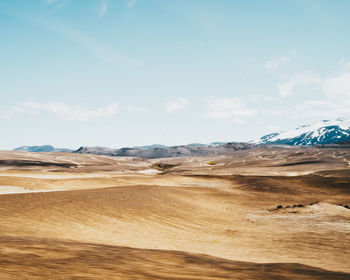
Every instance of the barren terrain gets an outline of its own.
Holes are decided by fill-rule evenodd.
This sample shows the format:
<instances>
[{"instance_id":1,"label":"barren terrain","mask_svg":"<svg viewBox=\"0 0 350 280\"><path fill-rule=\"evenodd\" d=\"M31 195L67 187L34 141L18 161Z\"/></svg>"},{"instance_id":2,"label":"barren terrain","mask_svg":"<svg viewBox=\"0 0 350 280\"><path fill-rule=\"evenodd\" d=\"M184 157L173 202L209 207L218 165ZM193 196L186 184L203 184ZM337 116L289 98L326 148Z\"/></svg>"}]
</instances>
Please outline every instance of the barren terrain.
<instances>
[{"instance_id":1,"label":"barren terrain","mask_svg":"<svg viewBox=\"0 0 350 280\"><path fill-rule=\"evenodd\" d=\"M84 154L54 153L0 152L0 279L224 279L350 279L350 149L283 148L255 148L233 152L229 155L185 158L142 159L127 157L110 157Z\"/></svg>"}]
</instances>

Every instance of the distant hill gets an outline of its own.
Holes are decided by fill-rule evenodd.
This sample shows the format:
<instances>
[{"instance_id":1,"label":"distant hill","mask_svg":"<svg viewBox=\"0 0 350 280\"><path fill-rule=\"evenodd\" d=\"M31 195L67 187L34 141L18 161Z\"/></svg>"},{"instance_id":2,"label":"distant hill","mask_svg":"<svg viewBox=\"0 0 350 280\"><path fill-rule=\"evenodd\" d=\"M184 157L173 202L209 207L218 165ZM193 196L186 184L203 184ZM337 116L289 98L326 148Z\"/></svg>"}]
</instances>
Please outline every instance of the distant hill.
<instances>
[{"instance_id":1,"label":"distant hill","mask_svg":"<svg viewBox=\"0 0 350 280\"><path fill-rule=\"evenodd\" d=\"M209 144L197 143L192 143L184 145L185 146L216 146L226 144L229 142L213 142ZM165 145L159 144L154 144L152 145L138 146L132 147L135 148L147 149L160 148L165 148L170 147Z\"/></svg>"},{"instance_id":2,"label":"distant hill","mask_svg":"<svg viewBox=\"0 0 350 280\"><path fill-rule=\"evenodd\" d=\"M18 151L35 152L72 152L72 150L63 148L56 148L51 145L43 145L39 146L21 146L14 149L12 150L14 151Z\"/></svg>"},{"instance_id":3,"label":"distant hill","mask_svg":"<svg viewBox=\"0 0 350 280\"><path fill-rule=\"evenodd\" d=\"M340 118L333 121L328 120L324 120L320 122L310 125L305 125L295 129L289 131L283 132L278 132L269 134L262 137L258 140L251 142L257 144L273 144L296 145L321 145L332 144L350 141L350 120L344 120Z\"/></svg>"},{"instance_id":4,"label":"distant hill","mask_svg":"<svg viewBox=\"0 0 350 280\"><path fill-rule=\"evenodd\" d=\"M80 147L75 153L89 154L93 154L111 156L127 156L145 158L154 158L177 157L206 156L210 155L221 154L226 154L232 152L232 151L249 149L256 146L256 145L248 143L227 143L222 145L185 145L168 147L158 148L158 147L149 149L139 148L129 148L113 149L102 147Z\"/></svg>"},{"instance_id":5,"label":"distant hill","mask_svg":"<svg viewBox=\"0 0 350 280\"><path fill-rule=\"evenodd\" d=\"M229 142L213 142L211 143L210 144L210 145L214 146L226 144Z\"/></svg>"},{"instance_id":6,"label":"distant hill","mask_svg":"<svg viewBox=\"0 0 350 280\"><path fill-rule=\"evenodd\" d=\"M160 144L153 144L153 145L137 146L133 147L135 148L148 149L159 148L163 148L167 147L167 146Z\"/></svg>"}]
</instances>

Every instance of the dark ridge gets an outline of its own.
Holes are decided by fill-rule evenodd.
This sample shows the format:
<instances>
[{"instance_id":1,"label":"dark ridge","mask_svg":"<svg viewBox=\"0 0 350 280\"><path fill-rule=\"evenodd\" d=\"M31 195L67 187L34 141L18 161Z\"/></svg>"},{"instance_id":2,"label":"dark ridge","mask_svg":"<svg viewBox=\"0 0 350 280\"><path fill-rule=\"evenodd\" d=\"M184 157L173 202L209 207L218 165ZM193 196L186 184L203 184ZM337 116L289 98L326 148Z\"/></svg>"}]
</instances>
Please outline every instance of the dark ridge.
<instances>
[{"instance_id":1,"label":"dark ridge","mask_svg":"<svg viewBox=\"0 0 350 280\"><path fill-rule=\"evenodd\" d=\"M324 161L316 160L311 160L307 161L304 161L289 163L280 164L273 167L282 166L292 166L299 165L314 164L318 164L325 163Z\"/></svg>"},{"instance_id":2,"label":"dark ridge","mask_svg":"<svg viewBox=\"0 0 350 280\"><path fill-rule=\"evenodd\" d=\"M22 160L0 160L0 166L13 166L18 167L37 166L53 166L67 168L75 167L77 166L76 164L68 163L47 162L42 161Z\"/></svg>"},{"instance_id":3,"label":"dark ridge","mask_svg":"<svg viewBox=\"0 0 350 280\"><path fill-rule=\"evenodd\" d=\"M178 166L175 164L169 164L156 162L156 163L153 164L153 168L161 170L165 169L169 169Z\"/></svg>"},{"instance_id":4,"label":"dark ridge","mask_svg":"<svg viewBox=\"0 0 350 280\"><path fill-rule=\"evenodd\" d=\"M336 177L327 177L314 174L293 177L285 176L268 176L236 175L232 176L222 175L212 176L212 178L225 179L237 183L240 189L255 192L261 192L282 193L288 195L301 193L300 186L307 188L313 188L328 192L331 194L339 193L350 194L350 176L346 175L342 176L342 173L338 173ZM200 177L205 177L205 175L201 175Z\"/></svg>"},{"instance_id":5,"label":"dark ridge","mask_svg":"<svg viewBox=\"0 0 350 280\"><path fill-rule=\"evenodd\" d=\"M300 192L295 186L294 182L287 180L283 177L271 176L247 176L237 175L239 176L232 177L231 180L239 184L239 189L256 192L280 193L286 194L287 195L292 194L296 195Z\"/></svg>"},{"instance_id":6,"label":"dark ridge","mask_svg":"<svg viewBox=\"0 0 350 280\"><path fill-rule=\"evenodd\" d=\"M350 149L350 141L347 141L343 142L336 143L322 144L316 144L315 147L320 148L328 148L345 149Z\"/></svg>"},{"instance_id":7,"label":"dark ridge","mask_svg":"<svg viewBox=\"0 0 350 280\"><path fill-rule=\"evenodd\" d=\"M350 280L350 273L332 271L297 263L260 263L236 261L200 254L166 250L144 249L88 243L29 237L0 236L0 246L10 250L4 250L0 257L1 268L0 279L157 279L162 280L209 279L239 279L262 280L274 279L285 280L289 279L330 280ZM58 251L63 254L61 258L50 258L50 253ZM181 267L181 273L178 272Z\"/></svg>"}]
</instances>

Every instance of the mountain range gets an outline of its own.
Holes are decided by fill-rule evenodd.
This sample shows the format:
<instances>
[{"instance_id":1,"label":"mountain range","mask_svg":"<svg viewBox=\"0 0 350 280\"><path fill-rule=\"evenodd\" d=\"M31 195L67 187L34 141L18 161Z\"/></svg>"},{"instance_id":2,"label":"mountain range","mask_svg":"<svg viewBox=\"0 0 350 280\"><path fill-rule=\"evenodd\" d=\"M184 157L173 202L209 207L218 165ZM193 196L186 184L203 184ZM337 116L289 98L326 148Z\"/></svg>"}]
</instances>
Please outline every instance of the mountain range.
<instances>
[{"instance_id":1,"label":"mountain range","mask_svg":"<svg viewBox=\"0 0 350 280\"><path fill-rule=\"evenodd\" d=\"M130 148L112 149L104 147L81 147L74 153L91 154L103 155L112 156L125 156L145 158L153 158L176 157L205 156L219 154L224 154L229 153L236 150L243 150L251 148L256 145L249 143L227 143L220 145L186 145L166 147L158 147L149 149L145 148L136 148L138 147Z\"/></svg>"},{"instance_id":2,"label":"mountain range","mask_svg":"<svg viewBox=\"0 0 350 280\"><path fill-rule=\"evenodd\" d=\"M56 148L50 145L36 146L23 146L13 149L16 151L39 152L69 152L87 154L93 154L111 156L125 156L145 158L204 156L229 153L236 150L243 150L252 148L258 146L273 146L277 145L296 146L316 146L320 148L330 147L335 148L350 148L350 120L344 120L340 118L336 120L326 120L310 125L305 125L289 131L272 133L261 137L260 139L246 143L236 142L215 142L208 144L194 143L186 145L174 146L167 146L159 144L144 146L140 146L115 149L104 147L81 147L75 151L68 149L60 148Z\"/></svg>"}]
</instances>

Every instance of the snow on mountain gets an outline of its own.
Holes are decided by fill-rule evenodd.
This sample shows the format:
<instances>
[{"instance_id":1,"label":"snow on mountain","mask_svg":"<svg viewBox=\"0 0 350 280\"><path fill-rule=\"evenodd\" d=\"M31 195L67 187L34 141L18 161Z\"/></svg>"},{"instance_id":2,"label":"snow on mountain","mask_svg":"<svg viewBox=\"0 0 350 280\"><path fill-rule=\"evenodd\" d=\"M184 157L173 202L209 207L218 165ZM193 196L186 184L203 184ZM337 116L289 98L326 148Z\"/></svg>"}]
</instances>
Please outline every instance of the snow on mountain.
<instances>
[{"instance_id":1,"label":"snow on mountain","mask_svg":"<svg viewBox=\"0 0 350 280\"><path fill-rule=\"evenodd\" d=\"M261 144L275 144L298 145L307 145L324 144L344 142L350 140L350 120L344 120L340 118L336 120L325 120L309 125L305 125L290 131L269 134L262 137L258 140L252 142L254 143Z\"/></svg>"}]
</instances>

